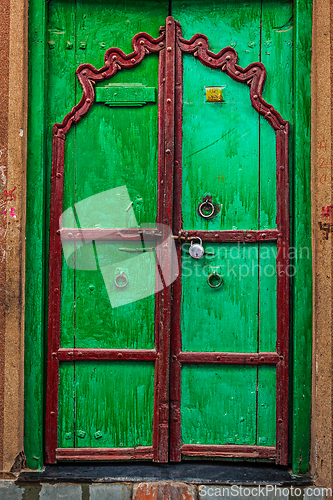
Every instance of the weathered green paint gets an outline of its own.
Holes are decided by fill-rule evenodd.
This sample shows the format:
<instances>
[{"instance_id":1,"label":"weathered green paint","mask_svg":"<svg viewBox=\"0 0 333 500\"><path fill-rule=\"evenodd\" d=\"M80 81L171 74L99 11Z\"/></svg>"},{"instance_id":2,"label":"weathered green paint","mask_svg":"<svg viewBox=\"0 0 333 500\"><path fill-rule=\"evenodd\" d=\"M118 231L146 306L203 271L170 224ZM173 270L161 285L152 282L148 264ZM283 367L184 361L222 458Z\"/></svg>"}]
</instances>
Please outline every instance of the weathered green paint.
<instances>
[{"instance_id":1,"label":"weathered green paint","mask_svg":"<svg viewBox=\"0 0 333 500\"><path fill-rule=\"evenodd\" d=\"M153 395L154 367L152 363L127 363L101 362L97 363L85 362L77 363L74 368L73 363L63 362L60 367L59 404L59 418L58 433L59 447L130 447L140 445L152 445ZM123 391L118 391L121 386Z\"/></svg>"},{"instance_id":2,"label":"weathered green paint","mask_svg":"<svg viewBox=\"0 0 333 500\"><path fill-rule=\"evenodd\" d=\"M276 305L277 297L277 284L276 263L277 247L275 242L259 244L259 258L258 262L259 266L259 346L259 352L271 352L276 350L277 331L276 327L277 323L277 309Z\"/></svg>"},{"instance_id":3,"label":"weathered green paint","mask_svg":"<svg viewBox=\"0 0 333 500\"><path fill-rule=\"evenodd\" d=\"M276 420L276 372L275 367L267 366L260 366L258 369L258 389L257 393L258 403L257 426L257 438L256 443L260 446L274 446L276 443L276 434L275 430Z\"/></svg>"},{"instance_id":4,"label":"weathered green paint","mask_svg":"<svg viewBox=\"0 0 333 500\"><path fill-rule=\"evenodd\" d=\"M60 363L59 372L59 406L58 429L58 441L59 447L69 448L74 446L74 435L75 429L73 415L75 411L75 367L73 362Z\"/></svg>"},{"instance_id":5,"label":"weathered green paint","mask_svg":"<svg viewBox=\"0 0 333 500\"><path fill-rule=\"evenodd\" d=\"M184 225L185 229L258 229L259 157L259 134L258 115L250 105L248 87L235 82L220 71L205 67L191 55L184 55L183 153L183 179L182 206ZM260 18L261 2L253 2L246 4L238 0L232 3L218 2L195 4L189 0L185 1L175 0L173 4L172 13L181 23L183 36L190 39L197 32L207 34L212 52L217 52L227 46L233 46L239 55L239 64L244 67L250 63L259 60L260 44ZM197 213L197 208L207 193L211 194L214 202L222 205L218 217L208 221L201 218ZM205 90L206 86L223 86L223 103L206 101Z\"/></svg>"},{"instance_id":6,"label":"weathered green paint","mask_svg":"<svg viewBox=\"0 0 333 500\"><path fill-rule=\"evenodd\" d=\"M265 66L267 73L263 95L265 100L274 106L285 120L289 120L292 128L293 124L292 117L293 102L292 87L292 73L293 67L292 38L293 28L292 23L293 7L291 3L285 0L279 1L263 1L261 17L262 21L261 49L260 60ZM276 228L276 205L275 201L276 195L276 162L275 149L271 146L275 139L275 133L264 117L260 117L260 208L259 229ZM292 173L292 166L290 162L290 168ZM289 149L292 150L292 144Z\"/></svg>"},{"instance_id":7,"label":"weathered green paint","mask_svg":"<svg viewBox=\"0 0 333 500\"><path fill-rule=\"evenodd\" d=\"M190 365L182 367L182 397L181 406L182 428L182 442L188 444L241 444L256 445L256 409L257 367L233 366Z\"/></svg>"},{"instance_id":8,"label":"weathered green paint","mask_svg":"<svg viewBox=\"0 0 333 500\"><path fill-rule=\"evenodd\" d=\"M45 129L44 124L45 103L44 90L46 65L45 52L45 14L46 2L38 0L29 3L29 83L30 91L28 105L29 121L27 147L27 196L26 219L26 287L25 310L25 417L24 421L25 429L24 445L28 468L41 468L43 464L44 385L44 343L45 313L44 309L45 273L45 245L46 241L45 220Z\"/></svg>"},{"instance_id":9,"label":"weathered green paint","mask_svg":"<svg viewBox=\"0 0 333 500\"><path fill-rule=\"evenodd\" d=\"M266 446L275 446L276 399L276 372L274 367L260 366L262 367L189 365L182 368L182 442L189 444L242 444ZM257 398L258 400L258 415L257 412Z\"/></svg>"},{"instance_id":10,"label":"weathered green paint","mask_svg":"<svg viewBox=\"0 0 333 500\"><path fill-rule=\"evenodd\" d=\"M75 317L75 347L90 348L133 348L154 349L154 296L149 296L133 303L134 297L132 290L137 291L136 284L143 283L150 286L153 292L155 285L155 265L153 253L133 254L119 251L119 247L124 247L124 243L114 244L102 243L96 243L100 265L105 258L107 267L102 267L102 272L90 271L77 271L75 279L76 312ZM126 289L119 291L116 287L114 282L118 269L122 269L128 277L129 283ZM67 334L67 347L73 346L73 322L70 331L71 336ZM118 308L117 304L125 298L129 302ZM136 245L125 243L128 248ZM113 297L111 306L109 297ZM123 259L118 265L117 260Z\"/></svg>"},{"instance_id":11,"label":"weathered green paint","mask_svg":"<svg viewBox=\"0 0 333 500\"><path fill-rule=\"evenodd\" d=\"M206 250L216 254L197 260L192 259L185 251L183 255L182 278L182 320L181 324L182 336L182 347L184 351L256 352L257 352L258 324L258 246L254 244L240 245L228 243L223 245L213 244L204 246ZM214 270L223 277L223 285L217 289L212 289L207 282L207 277Z\"/></svg>"},{"instance_id":12,"label":"weathered green paint","mask_svg":"<svg viewBox=\"0 0 333 500\"><path fill-rule=\"evenodd\" d=\"M104 102L111 107L112 106L141 106L147 104L147 102L156 102L156 89L153 87L149 87L145 86L140 83L131 84L109 84L104 87L100 87L96 88L96 102Z\"/></svg>"},{"instance_id":13,"label":"weathered green paint","mask_svg":"<svg viewBox=\"0 0 333 500\"><path fill-rule=\"evenodd\" d=\"M293 194L291 198L293 202L293 220L292 243L296 251L296 255L292 263L295 267L295 275L293 279L293 315L292 320L293 326L292 349L291 355L293 360L292 385L292 465L295 473L305 473L309 467L310 444L311 386L312 306L311 230L311 191L310 187L311 179L311 166L310 147L311 140L310 127L311 105L311 42L312 0L300 0L295 3L294 14L294 104L294 144L293 151L294 161Z\"/></svg>"},{"instance_id":14,"label":"weathered green paint","mask_svg":"<svg viewBox=\"0 0 333 500\"><path fill-rule=\"evenodd\" d=\"M30 7L30 108L28 188L27 272L26 399L26 431L25 450L30 468L42 465L42 392L44 278L40 271L47 239L44 228L49 222L48 208L52 134L52 124L61 119L81 97L81 88L75 78L75 68L84 61L101 68L106 47L117 46L129 53L134 33L145 31L156 37L167 16L167 2L149 2L149 17L141 14L147 11L147 2L130 1L121 6L116 1L100 0L93 3L59 1L49 3L48 86L46 97L46 129L42 125L44 114L44 76L46 61L44 54L44 2L34 0ZM184 150L183 198L184 226L188 229L252 229L276 227L275 197L276 193L274 133L265 120L258 117L250 105L248 86L234 83L222 73L205 68L191 56L184 56ZM294 116L292 110L291 89L287 86L292 70L291 6L284 2L213 2L203 5L174 0L171 13L180 20L185 38L199 32L206 33L214 52L228 45L235 46L241 67L261 59L268 72L263 98L275 106L284 118L292 121L296 159L294 175L295 246L310 248L309 215L305 204L309 198L309 139L310 79L309 75L311 7L305 0L297 1L294 8L295 19L294 50L304 55L294 58ZM157 104L150 103L140 108L108 108L97 102L86 118L69 132L66 143L64 209L103 190L126 184L131 198L139 201L134 208L138 223L153 221L156 215ZM230 367L188 366L183 368L183 442L219 443L227 442L272 445L275 439L275 367ZM228 276L220 290L210 290L204 277L194 275L184 282L183 308L190 316L183 319L183 350L258 350L273 350L276 338L275 323L276 276L261 274L258 303L258 277L247 276L226 292L226 283L235 279ZM152 348L154 303L151 298L111 311L101 274L75 270L63 265L62 325L62 346ZM111 394L102 392L118 379L116 387L125 388L114 371L112 381L108 370L113 363L96 363L96 375L90 363L76 363L77 376L70 362L61 365L59 447L72 446L74 421L71 416L74 395L79 408L75 425L86 433L84 438L77 437L77 446L122 446L126 443L151 444L151 416L137 428L132 414L118 427L118 431L96 439L94 435L102 425L97 413ZM294 262L297 267L294 296L293 445L293 467L296 472L307 470L309 449L311 294L309 283L310 261L298 255ZM130 398L152 410L152 392L153 369L150 363L121 363L126 375L140 378L140 395L129 384L114 419L127 412ZM111 82L128 86L138 84L157 89L157 56L150 55L135 70L119 72ZM211 193L214 201L221 204L220 216L211 221L203 221L195 211L206 193ZM238 327L244 338L233 333L222 337L228 315L239 309L244 321ZM223 86L223 103L207 103L204 89L208 86ZM267 244L254 259L254 263L266 263L264 252L268 251L267 266L274 264L275 244ZM239 397L237 409L227 397L230 381ZM226 263L219 256L199 263L201 272L205 264ZM231 437L224 426L235 419L238 424ZM215 401L220 401L228 416L223 420ZM228 298L219 307L211 296ZM100 255L110 251L107 244L99 245ZM203 315L198 315L198 303L207 305ZM253 417L253 399L258 402L258 415ZM242 384L253 389L246 395L241 392ZM201 395L212 385L216 394ZM238 257L237 267L250 257ZM195 435L199 407L201 423ZM259 337L255 321L259 309ZM220 250L231 245L210 245ZM241 305L242 292L249 300ZM252 425L248 433L244 422ZM132 265L130 256L125 265ZM46 130L47 150L44 143Z\"/></svg>"},{"instance_id":15,"label":"weathered green paint","mask_svg":"<svg viewBox=\"0 0 333 500\"><path fill-rule=\"evenodd\" d=\"M97 101L106 100L110 104L109 90L116 85L119 101L135 100L135 91L139 101L150 101L145 106L117 107L108 108L98 101L87 116L68 133L66 142L63 210L76 206L78 227L118 227L117 207L109 213L104 206L96 206L94 199L83 201L106 190L126 185L135 212L129 227L156 221L157 199L157 105L154 91L158 86L158 55L151 55L132 71L122 71L113 78L111 86L105 89L105 81L97 87ZM153 262L145 255L130 254L119 251L120 247L131 247L131 243L111 244L96 242L95 248L99 271L88 271L70 268L64 263L62 273L61 347L104 348L154 348L154 295L117 308L117 293L130 298L135 282L148 276L153 287L155 283ZM65 402L61 407L61 423L67 428L73 426L65 419L71 419L77 429L98 426L105 437L96 439L90 430L82 437L76 435L74 446L132 446L151 442L152 418L145 420L143 411L139 416L140 404L146 404L147 415L153 406L153 369L152 365L87 363L75 363L75 410L68 411ZM50 124L60 120L80 98L82 90L75 78L75 68L85 61L101 68L106 47L116 46L130 53L130 40L141 28L142 19L140 5L128 2L125 9L113 2L113 23L110 31L109 3L102 1L89 5L78 2L72 5L59 1L49 5L49 31L54 39L53 49L49 49L49 85L52 89L49 99ZM144 30L157 37L159 28L166 16L166 3L151 2L151 17L146 22ZM118 291L114 283L119 265L129 278L129 286L123 291ZM64 379L72 373L63 370L62 397L64 402L71 398L72 384ZM139 399L141 383L135 373L149 374L149 387ZM68 447L68 441L62 437L70 432L59 429L59 446ZM113 408L107 416L102 410L106 400ZM80 251L76 253L76 261L85 260ZM111 307L108 293L114 293L115 297ZM131 376L135 382L132 388L128 383ZM87 205L79 210L79 201ZM107 393L115 399L108 401ZM63 93L64 80L68 82ZM142 275L138 277L137 267ZM125 405L122 411L121 400Z\"/></svg>"},{"instance_id":16,"label":"weathered green paint","mask_svg":"<svg viewBox=\"0 0 333 500\"><path fill-rule=\"evenodd\" d=\"M76 431L75 442L75 447L121 447L152 446L152 434L154 391L154 364L147 362L100 362L96 363L86 362L76 363L75 370L75 427ZM86 433L83 438L78 435L80 430Z\"/></svg>"}]
</instances>

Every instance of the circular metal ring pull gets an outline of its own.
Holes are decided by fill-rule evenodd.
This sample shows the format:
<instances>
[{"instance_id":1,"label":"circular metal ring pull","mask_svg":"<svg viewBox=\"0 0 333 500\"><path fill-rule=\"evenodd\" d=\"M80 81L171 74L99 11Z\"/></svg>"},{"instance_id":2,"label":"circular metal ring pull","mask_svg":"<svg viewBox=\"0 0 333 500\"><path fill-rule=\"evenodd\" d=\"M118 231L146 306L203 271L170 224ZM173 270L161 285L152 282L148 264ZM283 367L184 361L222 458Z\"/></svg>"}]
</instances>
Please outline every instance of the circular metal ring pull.
<instances>
[{"instance_id":1,"label":"circular metal ring pull","mask_svg":"<svg viewBox=\"0 0 333 500\"><path fill-rule=\"evenodd\" d=\"M128 285L128 278L126 274L122 271L120 273L116 275L115 281L115 285L119 288L123 289L124 288Z\"/></svg>"},{"instance_id":2,"label":"circular metal ring pull","mask_svg":"<svg viewBox=\"0 0 333 500\"><path fill-rule=\"evenodd\" d=\"M221 275L214 271L208 276L207 281L207 282L210 287L215 289L218 288L222 285L223 281Z\"/></svg>"},{"instance_id":3,"label":"circular metal ring pull","mask_svg":"<svg viewBox=\"0 0 333 500\"><path fill-rule=\"evenodd\" d=\"M211 201L207 200L206 200L199 205L198 211L200 216L204 218L209 218L213 216L215 209L215 208ZM205 213L203 212L203 208L207 206L206 210L210 210Z\"/></svg>"}]
</instances>

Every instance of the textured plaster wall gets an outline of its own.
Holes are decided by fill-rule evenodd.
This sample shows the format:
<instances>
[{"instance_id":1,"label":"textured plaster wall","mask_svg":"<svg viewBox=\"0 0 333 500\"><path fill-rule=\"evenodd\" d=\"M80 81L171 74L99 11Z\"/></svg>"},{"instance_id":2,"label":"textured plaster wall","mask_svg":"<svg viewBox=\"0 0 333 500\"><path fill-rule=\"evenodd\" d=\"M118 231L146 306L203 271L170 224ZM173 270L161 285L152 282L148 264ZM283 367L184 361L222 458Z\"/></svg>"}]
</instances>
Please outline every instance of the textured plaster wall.
<instances>
[{"instance_id":1,"label":"textured plaster wall","mask_svg":"<svg viewBox=\"0 0 333 500\"><path fill-rule=\"evenodd\" d=\"M23 387L24 323L23 319L24 305L24 262L25 178L26 148L27 71L27 3L20 0L2 0L0 6L0 95L1 99L0 116L0 323L0 470L8 472L18 467L23 449Z\"/></svg>"},{"instance_id":2,"label":"textured plaster wall","mask_svg":"<svg viewBox=\"0 0 333 500\"><path fill-rule=\"evenodd\" d=\"M331 26L333 25L333 5L327 0L314 0L313 32L312 96L312 216L314 297L313 333L313 375L312 398L311 466L317 485L331 487L333 483L332 470L332 444L333 434L332 417L333 413L332 404L332 335L333 331L332 316L332 304L333 290L332 281L333 245L332 234L326 230L333 221L333 216L322 217L322 207L333 205L332 190L332 122L333 110L332 103L333 59Z\"/></svg>"}]
</instances>

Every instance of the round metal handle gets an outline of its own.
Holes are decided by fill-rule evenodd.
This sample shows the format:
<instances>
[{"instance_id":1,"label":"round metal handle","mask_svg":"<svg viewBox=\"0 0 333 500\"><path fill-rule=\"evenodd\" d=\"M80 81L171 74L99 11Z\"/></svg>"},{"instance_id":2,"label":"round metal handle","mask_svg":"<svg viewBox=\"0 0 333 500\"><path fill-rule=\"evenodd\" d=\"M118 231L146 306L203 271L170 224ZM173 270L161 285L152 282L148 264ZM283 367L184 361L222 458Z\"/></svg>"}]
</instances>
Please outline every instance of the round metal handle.
<instances>
[{"instance_id":1,"label":"round metal handle","mask_svg":"<svg viewBox=\"0 0 333 500\"><path fill-rule=\"evenodd\" d=\"M120 273L116 275L115 281L115 285L119 288L125 288L128 284L128 279L127 275L123 272L120 272Z\"/></svg>"},{"instance_id":2,"label":"round metal handle","mask_svg":"<svg viewBox=\"0 0 333 500\"><path fill-rule=\"evenodd\" d=\"M213 272L208 276L207 281L207 282L210 287L215 289L220 287L222 285L223 281L222 277L217 272Z\"/></svg>"},{"instance_id":3,"label":"round metal handle","mask_svg":"<svg viewBox=\"0 0 333 500\"><path fill-rule=\"evenodd\" d=\"M208 200L206 200L199 205L198 211L200 216L204 218L209 218L213 216L215 209L214 205ZM204 213L203 210L204 207L208 207L209 212Z\"/></svg>"}]
</instances>

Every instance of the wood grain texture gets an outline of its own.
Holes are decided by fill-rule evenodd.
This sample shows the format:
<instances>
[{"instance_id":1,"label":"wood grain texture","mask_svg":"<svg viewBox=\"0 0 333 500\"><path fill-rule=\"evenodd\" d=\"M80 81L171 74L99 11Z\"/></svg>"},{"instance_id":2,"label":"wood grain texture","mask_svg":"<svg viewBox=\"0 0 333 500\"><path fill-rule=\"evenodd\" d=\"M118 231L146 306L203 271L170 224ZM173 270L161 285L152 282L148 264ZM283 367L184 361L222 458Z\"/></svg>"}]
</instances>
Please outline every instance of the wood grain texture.
<instances>
[{"instance_id":1,"label":"wood grain texture","mask_svg":"<svg viewBox=\"0 0 333 500\"><path fill-rule=\"evenodd\" d=\"M311 233L310 229L311 207L309 202L311 194L310 187L311 178L310 139L311 79L311 49L312 1L299 0L295 5L294 18L294 58L295 64L294 97L295 101L294 108L294 146L293 207L294 219L292 245L298 250L292 263L295 267L296 274L293 280L293 338L292 345L293 367L293 419L292 424L293 442L292 461L294 473L305 473L308 469L309 463L311 400L311 349L312 327L312 275L311 252ZM295 54L303 54L301 57Z\"/></svg>"},{"instance_id":2,"label":"wood grain texture","mask_svg":"<svg viewBox=\"0 0 333 500\"><path fill-rule=\"evenodd\" d=\"M46 3L39 0L29 3L29 85L28 116L27 167L26 254L25 343L25 401L24 424L25 428L24 439L24 449L28 467L34 469L42 467L44 462L43 456L44 438L44 371L45 341L44 337L45 325L45 312L46 260L47 233L45 223L47 210L45 200L47 185L47 170L45 166L46 143L45 108L45 70L46 60L45 56L46 44Z\"/></svg>"},{"instance_id":3,"label":"wood grain texture","mask_svg":"<svg viewBox=\"0 0 333 500\"><path fill-rule=\"evenodd\" d=\"M193 260L187 252L189 246L184 244L182 271L182 317L181 322L183 351L257 352L258 296L258 245L250 244L238 246L230 243L221 245L215 244L205 245L206 251L215 254L198 260ZM207 282L207 276L215 270L223 277L223 285L217 289L211 289Z\"/></svg>"},{"instance_id":4,"label":"wood grain texture","mask_svg":"<svg viewBox=\"0 0 333 500\"><path fill-rule=\"evenodd\" d=\"M75 368L75 447L110 448L119 447L152 446L153 406L154 376L154 363L144 362L130 362L102 361L97 364L86 361L76 363Z\"/></svg>"},{"instance_id":5,"label":"wood grain texture","mask_svg":"<svg viewBox=\"0 0 333 500\"><path fill-rule=\"evenodd\" d=\"M241 96L242 88L236 89L237 99L230 98L226 84L222 85L220 76L220 86L225 97L223 103L205 103L204 89L209 85L204 81L200 81L197 89L201 88L202 97L195 93L195 84L199 74L205 70L200 70L198 60L207 66L214 68L222 66L223 51L215 55L222 47L212 50L212 40L200 35L196 35L189 41L184 40L186 37L184 28L183 37L180 41L180 46L184 51L192 53L198 59L191 72L189 59L184 56L184 107L183 138L185 138L183 145L183 196L182 209L185 234L188 229L193 230L203 229L217 231L221 229L220 222L220 212L216 217L209 220L203 220L198 213L198 206L207 194L214 198L218 183L213 184L215 191L205 187L208 182L212 180L214 173L214 156L205 157L206 153L210 153L211 148L218 148L220 153L216 156L223 166L227 164L225 157L236 143L232 135L233 130L230 126L234 125L237 132L244 129L237 121L237 112L244 118L247 109L236 108L242 100ZM251 138L246 136L235 156L243 171L242 158L246 158L246 166L251 165L251 174L257 173L257 177L246 176L246 179L238 179L235 185L225 181L224 176L217 175L215 181L223 181L224 185L221 189L224 195L230 190L230 196L240 198L238 190L251 186L251 195L254 195L249 204L253 214L248 217L246 204L242 198L239 207L228 204L227 215L232 215L235 225L228 227L223 226L223 213L221 214L222 222L222 229L234 230L246 228L241 224L245 223L248 230L260 228L268 229L273 228L278 224L278 229L283 232L279 237L278 249L287 248L289 241L287 214L288 196L288 155L284 139L288 129L286 122L280 121L279 127L273 126L275 130L282 129L276 133L276 141L273 132L266 122L261 126L260 118L256 115L254 119L256 133L251 132ZM289 302L285 271L280 275L276 285L276 263L282 264L282 270L288 267L288 257L280 255L273 251L270 257L264 256L272 249L260 247L260 253L264 274L259 269L260 258L257 253L252 263L257 271L257 282L251 294L251 299L246 301L247 305L252 302L253 312L252 317L257 320L257 350L261 348L261 343L269 345L268 350L275 350L277 330L279 336L278 347L282 357L278 364L278 379L277 383L278 391L277 419L274 415L275 404L273 404L273 419L267 419L265 424L272 427L266 430L266 435L275 436L275 422L278 422L277 430L278 436L278 454L275 459L280 463L286 463L287 423L285 412L287 405L287 386L285 378L287 374L286 364L287 360L288 332L288 309ZM205 351L210 344L214 331L221 331L221 328L214 329L212 321L216 320L216 314L209 313L203 324L199 326L195 323L199 313L193 310L198 304L203 305L197 296L192 302L188 299L193 309L192 313L183 311L182 331L191 323L189 329L191 339L197 336L202 338L202 344L198 350ZM185 293L184 288L186 280L182 272L182 300L191 295L203 290L204 266L196 262L190 262L187 278L193 281L194 274L198 283L191 283ZM264 14L263 4L257 5L258 9L253 18L246 17L247 21L258 29L260 35L258 59L262 56L264 23L267 32L274 19L274 15ZM209 134L220 121L217 117L218 109L223 110L223 105L227 105L229 101L232 105L227 115L233 118L232 122L227 119L223 120L227 127L227 132L218 139L212 142ZM227 324L235 325L235 319L240 318L240 323L235 326L241 342L244 325L248 322L243 310L233 315L232 321L226 321ZM215 116L210 121L206 110L204 118L200 113L210 105L214 105ZM199 117L199 135L195 133L190 121L193 116ZM221 3L215 2L213 8L215 19L223 8ZM235 262L239 275L242 268L250 268L252 264ZM203 190L202 199L194 201L190 198L199 189ZM193 22L204 24L206 11L204 7L199 18ZM246 149L251 143L251 154L256 153L256 136L258 141L258 155L252 158ZM216 211L224 209L224 203L216 200ZM291 90L291 82L288 78L283 81L287 86L290 96ZM209 312L213 301L209 301L202 309ZM256 41L254 40L247 44L253 50L256 46ZM234 283L228 283L227 291L234 290ZM222 310L221 319L226 320L226 311ZM239 71L234 75L230 69L232 78L238 79ZM241 64L242 51L236 50ZM244 38L248 37L248 25L244 31ZM186 177L186 162L190 165L188 169L189 177ZM188 121L186 121L186 106L189 106ZM261 143L261 127L264 130L263 143ZM238 290L235 295L241 297L245 294ZM273 141L271 147L267 146L269 138ZM276 316L276 300L280 315ZM195 31L205 33L201 26ZM240 282L245 281L243 275L238 277ZM192 20L187 12L187 18L184 24L185 29L188 18ZM202 351L200 360L204 361L205 355ZM190 143L191 132L195 142ZM213 266L206 265L206 269L212 270ZM212 80L215 72L209 71ZM184 195L187 185L188 189L186 199ZM275 45L281 45L281 37ZM251 123L249 118L246 114L247 124ZM265 115L266 119L272 113L268 112ZM219 86L214 79L212 85ZM243 221L239 224L239 217L243 217ZM265 303L270 303L269 307L265 309ZM227 302L227 309L230 313L230 306ZM251 100L259 97L251 95ZM279 199L275 198L279 189ZM283 54L287 56L287 51L282 50ZM184 7L183 3L179 6L180 10ZM250 274L247 269L246 280ZM252 330L254 335L255 328L253 323ZM186 156L186 147L190 148ZM256 298L254 294L255 287L257 291ZM226 59L233 59L230 54ZM256 422L260 419L257 413ZM206 123L206 127L202 127L202 123ZM190 134L187 138L185 130ZM190 219L186 213L192 214ZM269 292L265 299L265 291ZM210 33L214 30L209 26ZM199 140L200 148L196 147ZM199 156L197 164L195 157ZM232 273L228 272L228 279ZM250 347L246 341L246 348ZM216 300L219 305L222 301ZM231 7L228 20L230 20ZM258 403L259 393L256 397ZM277 176L276 171L281 171ZM263 440L268 439L263 435ZM229 89L233 87L229 83ZM268 274L268 268L272 268ZM243 133L242 138L247 135ZM274 153L276 147L276 158ZM261 165L262 156L264 160ZM247 53L251 52L246 48ZM186 38L190 38L193 33ZM224 266L220 264L220 269ZM206 259L211 258L207 255ZM188 81L188 90L186 86ZM184 342L183 331L182 336Z\"/></svg>"},{"instance_id":6,"label":"wood grain texture","mask_svg":"<svg viewBox=\"0 0 333 500\"><path fill-rule=\"evenodd\" d=\"M196 365L189 365L182 368L182 399L181 403L182 425L182 444L204 444L208 445L239 444L256 445L256 409L257 371L255 367Z\"/></svg>"}]
</instances>

